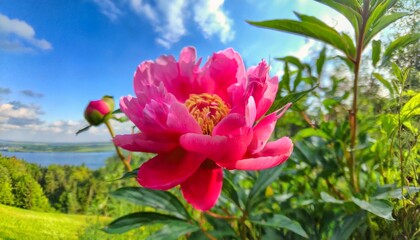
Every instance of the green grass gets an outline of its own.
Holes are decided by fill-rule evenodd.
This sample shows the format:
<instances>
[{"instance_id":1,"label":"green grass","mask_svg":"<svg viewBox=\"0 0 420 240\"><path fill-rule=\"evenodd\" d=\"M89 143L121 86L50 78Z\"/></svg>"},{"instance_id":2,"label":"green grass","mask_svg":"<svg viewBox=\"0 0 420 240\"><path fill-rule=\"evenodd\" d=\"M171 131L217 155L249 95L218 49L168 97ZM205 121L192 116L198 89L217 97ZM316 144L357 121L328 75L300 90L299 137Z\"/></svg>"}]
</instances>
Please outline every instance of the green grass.
<instances>
[{"instance_id":1,"label":"green grass","mask_svg":"<svg viewBox=\"0 0 420 240\"><path fill-rule=\"evenodd\" d=\"M102 217L99 219L94 216L77 215L54 213L37 212L3 205L0 204L0 239L45 239L49 240L58 239L77 239L84 234L85 230L92 222L105 221L111 220L111 219Z\"/></svg>"},{"instance_id":2,"label":"green grass","mask_svg":"<svg viewBox=\"0 0 420 240\"><path fill-rule=\"evenodd\" d=\"M40 212L12 207L0 204L0 239L10 240L14 239L19 240L37 240L76 239L99 239L103 240L136 239L145 239L154 231L159 228L154 227L141 227L123 234L107 234L101 230L106 224L112 221L113 218L82 215Z\"/></svg>"}]
</instances>

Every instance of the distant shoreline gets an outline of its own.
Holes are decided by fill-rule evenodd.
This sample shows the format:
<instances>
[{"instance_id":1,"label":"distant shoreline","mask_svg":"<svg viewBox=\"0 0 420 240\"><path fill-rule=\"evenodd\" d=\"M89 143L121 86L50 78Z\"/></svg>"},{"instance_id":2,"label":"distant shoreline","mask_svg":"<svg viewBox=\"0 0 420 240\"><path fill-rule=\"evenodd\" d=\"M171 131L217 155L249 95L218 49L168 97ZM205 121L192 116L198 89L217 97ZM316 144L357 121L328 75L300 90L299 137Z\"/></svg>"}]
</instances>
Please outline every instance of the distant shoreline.
<instances>
[{"instance_id":1,"label":"distant shoreline","mask_svg":"<svg viewBox=\"0 0 420 240\"><path fill-rule=\"evenodd\" d=\"M113 151L115 146L110 142L106 142L84 143L56 143L34 142L19 142L0 140L0 151L9 152L31 152L35 153L42 152L78 152L82 153L87 152L106 152Z\"/></svg>"}]
</instances>

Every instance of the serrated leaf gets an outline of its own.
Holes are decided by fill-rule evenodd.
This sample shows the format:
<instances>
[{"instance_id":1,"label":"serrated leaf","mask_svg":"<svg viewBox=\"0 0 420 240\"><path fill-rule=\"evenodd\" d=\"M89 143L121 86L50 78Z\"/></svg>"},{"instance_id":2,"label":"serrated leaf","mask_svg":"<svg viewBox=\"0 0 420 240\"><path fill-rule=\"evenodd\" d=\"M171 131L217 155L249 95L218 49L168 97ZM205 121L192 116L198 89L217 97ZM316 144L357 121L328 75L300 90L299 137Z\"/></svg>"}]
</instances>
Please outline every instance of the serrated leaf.
<instances>
[{"instance_id":1,"label":"serrated leaf","mask_svg":"<svg viewBox=\"0 0 420 240\"><path fill-rule=\"evenodd\" d=\"M76 134L77 135L83 132L88 130L91 126L90 124L89 126L87 126L77 131Z\"/></svg>"},{"instance_id":2,"label":"serrated leaf","mask_svg":"<svg viewBox=\"0 0 420 240\"><path fill-rule=\"evenodd\" d=\"M171 192L165 191L154 190L138 187L124 187L120 188L113 192L111 192L111 196L129 201L135 204L143 206L149 206L154 208L160 210L164 211L179 218L186 219L190 218L189 214L181 203Z\"/></svg>"},{"instance_id":3,"label":"serrated leaf","mask_svg":"<svg viewBox=\"0 0 420 240\"><path fill-rule=\"evenodd\" d=\"M392 216L393 207L391 203L388 201L384 200L380 200L374 199L369 202L353 197L351 199L355 204L361 208L370 212L378 216L388 220L395 220Z\"/></svg>"},{"instance_id":4,"label":"serrated leaf","mask_svg":"<svg viewBox=\"0 0 420 240\"><path fill-rule=\"evenodd\" d=\"M166 225L162 228L149 236L147 239L154 240L176 240L183 236L187 235L186 234L200 230L198 226L187 223L178 223L176 224Z\"/></svg>"},{"instance_id":5,"label":"serrated leaf","mask_svg":"<svg viewBox=\"0 0 420 240\"><path fill-rule=\"evenodd\" d=\"M375 68L380 58L381 48L381 41L379 40L373 40L372 45L372 63Z\"/></svg>"},{"instance_id":6,"label":"serrated leaf","mask_svg":"<svg viewBox=\"0 0 420 240\"><path fill-rule=\"evenodd\" d=\"M345 41L342 37L336 30L331 27L327 27L319 25L318 23L305 21L302 22L300 21L285 19L278 20L271 20L258 22L248 21L249 24L259 27L267 28L269 29L288 32L307 37L313 38L328 44L341 51L350 57L350 50L346 48Z\"/></svg>"},{"instance_id":7,"label":"serrated leaf","mask_svg":"<svg viewBox=\"0 0 420 240\"><path fill-rule=\"evenodd\" d=\"M408 34L404 36L398 38L389 44L389 45L386 49L383 55L382 62L381 66L382 65L383 65L390 60L390 59L396 50L400 48L403 48L408 45L414 43L419 40L420 36L420 33L415 33L411 34Z\"/></svg>"},{"instance_id":8,"label":"serrated leaf","mask_svg":"<svg viewBox=\"0 0 420 240\"><path fill-rule=\"evenodd\" d=\"M157 224L182 224L187 222L173 216L167 215L162 214L154 212L138 212L136 213L128 214L113 221L107 226L102 230L108 233L123 233L138 227L143 226Z\"/></svg>"},{"instance_id":9,"label":"serrated leaf","mask_svg":"<svg viewBox=\"0 0 420 240\"><path fill-rule=\"evenodd\" d=\"M309 238L307 234L301 226L299 222L292 220L289 218L283 215L278 214L274 214L273 217L265 221L250 220L255 224L265 226L278 229L286 229L295 233L305 238Z\"/></svg>"},{"instance_id":10,"label":"serrated leaf","mask_svg":"<svg viewBox=\"0 0 420 240\"><path fill-rule=\"evenodd\" d=\"M276 99L270 109L268 110L267 115L279 109L284 106L288 103L294 103L296 102L318 87L318 85L317 85L312 88L305 91L300 92L296 92L289 94L284 97L280 97Z\"/></svg>"}]
</instances>

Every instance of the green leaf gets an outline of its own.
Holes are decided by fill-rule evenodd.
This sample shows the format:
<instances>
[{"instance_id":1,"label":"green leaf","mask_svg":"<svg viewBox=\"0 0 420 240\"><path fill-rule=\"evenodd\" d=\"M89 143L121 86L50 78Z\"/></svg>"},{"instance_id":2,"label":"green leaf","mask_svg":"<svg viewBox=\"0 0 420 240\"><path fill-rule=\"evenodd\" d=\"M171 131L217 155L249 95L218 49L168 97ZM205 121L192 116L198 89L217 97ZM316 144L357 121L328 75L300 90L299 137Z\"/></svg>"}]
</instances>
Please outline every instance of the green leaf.
<instances>
[{"instance_id":1,"label":"green leaf","mask_svg":"<svg viewBox=\"0 0 420 240\"><path fill-rule=\"evenodd\" d=\"M154 240L176 240L183 236L187 235L186 234L200 230L198 226L187 223L181 223L181 222L176 224L166 225L162 228L149 236L147 239Z\"/></svg>"},{"instance_id":2,"label":"green leaf","mask_svg":"<svg viewBox=\"0 0 420 240\"><path fill-rule=\"evenodd\" d=\"M122 113L121 109L117 109L113 111L112 114L117 114Z\"/></svg>"},{"instance_id":3,"label":"green leaf","mask_svg":"<svg viewBox=\"0 0 420 240\"><path fill-rule=\"evenodd\" d=\"M309 238L307 234L298 222L291 219L283 215L278 214L274 214L272 218L271 218L266 221L262 221L250 220L255 224L265 226L277 229L279 229L283 228L293 232L305 238Z\"/></svg>"},{"instance_id":4,"label":"green leaf","mask_svg":"<svg viewBox=\"0 0 420 240\"><path fill-rule=\"evenodd\" d=\"M87 126L77 131L76 134L77 135L83 132L88 130L91 126L90 124L89 126Z\"/></svg>"},{"instance_id":5,"label":"green leaf","mask_svg":"<svg viewBox=\"0 0 420 240\"><path fill-rule=\"evenodd\" d=\"M351 24L355 32L355 37L359 36L359 31L358 33L359 27L357 26L361 25L362 21L362 17L360 13L361 12L360 5L354 1L349 0L345 1L329 0L315 0L318 2L330 7L338 12L344 16Z\"/></svg>"},{"instance_id":6,"label":"green leaf","mask_svg":"<svg viewBox=\"0 0 420 240\"><path fill-rule=\"evenodd\" d=\"M385 23L380 23L380 20L384 18L381 17L386 13L388 9L392 7L398 0L386 0L384 1L380 1L378 5L373 7L371 10L369 17L366 23L365 32L364 46L363 47L367 46L367 45L372 38L381 30L380 28L376 29L375 28L375 32L370 31L371 29L373 30L375 26L382 25ZM387 26L382 26L382 30L385 27ZM392 23L391 21L388 25Z\"/></svg>"},{"instance_id":7,"label":"green leaf","mask_svg":"<svg viewBox=\"0 0 420 240\"><path fill-rule=\"evenodd\" d=\"M418 93L405 103L401 110L400 115L401 113L402 118L402 122L406 121L412 117L418 115L420 115L420 93Z\"/></svg>"},{"instance_id":8,"label":"green leaf","mask_svg":"<svg viewBox=\"0 0 420 240\"><path fill-rule=\"evenodd\" d=\"M322 130L320 129L308 128L300 130L294 137L294 141L298 141L305 138L312 137L318 137L322 138L326 140L330 139L330 136Z\"/></svg>"},{"instance_id":9,"label":"green leaf","mask_svg":"<svg viewBox=\"0 0 420 240\"><path fill-rule=\"evenodd\" d=\"M393 207L391 203L389 202L390 201L373 199L373 200L369 202L353 197L351 199L355 204L361 208L370 212L378 216L388 220L395 220L392 216Z\"/></svg>"},{"instance_id":10,"label":"green leaf","mask_svg":"<svg viewBox=\"0 0 420 240\"><path fill-rule=\"evenodd\" d=\"M372 198L377 199L403 199L404 196L403 192L401 188L395 188L397 189L392 189L388 191L378 194L372 197ZM420 187L404 187L404 190L410 195L416 193L420 191Z\"/></svg>"},{"instance_id":11,"label":"green leaf","mask_svg":"<svg viewBox=\"0 0 420 240\"><path fill-rule=\"evenodd\" d=\"M294 65L300 69L303 69L304 67L304 66L300 61L299 59L293 56L288 56L280 58L275 58L275 60L282 61L290 63Z\"/></svg>"},{"instance_id":12,"label":"green leaf","mask_svg":"<svg viewBox=\"0 0 420 240\"><path fill-rule=\"evenodd\" d=\"M252 206L254 203L255 197L261 192L265 190L267 186L269 186L272 182L276 180L280 174L283 168L283 165L265 170L263 170L259 172L259 176L255 182L253 187L250 192L248 196L247 203L247 209L253 210Z\"/></svg>"},{"instance_id":13,"label":"green leaf","mask_svg":"<svg viewBox=\"0 0 420 240\"><path fill-rule=\"evenodd\" d=\"M321 51L317 60L316 63L317 72L318 76L320 76L325 62L326 56L326 48L324 47Z\"/></svg>"},{"instance_id":14,"label":"green leaf","mask_svg":"<svg viewBox=\"0 0 420 240\"><path fill-rule=\"evenodd\" d=\"M392 14L385 16L379 19L377 22L367 34L364 41L364 46L368 46L367 45L369 42L374 36L385 28L392 23L405 16L409 14L407 13L392 13Z\"/></svg>"},{"instance_id":15,"label":"green leaf","mask_svg":"<svg viewBox=\"0 0 420 240\"><path fill-rule=\"evenodd\" d=\"M281 31L292 33L307 37L313 38L328 44L341 51L350 57L350 50L346 48L345 41L337 31L331 27L322 26L316 22L302 21L304 22L294 20L284 19L278 20L271 20L258 22L248 21L248 23L255 26L260 27Z\"/></svg>"},{"instance_id":16,"label":"green leaf","mask_svg":"<svg viewBox=\"0 0 420 240\"><path fill-rule=\"evenodd\" d=\"M340 204L344 203L344 201L340 200L339 200L328 194L324 192L321 192L320 194L321 198L324 202L333 203Z\"/></svg>"},{"instance_id":17,"label":"green leaf","mask_svg":"<svg viewBox=\"0 0 420 240\"><path fill-rule=\"evenodd\" d=\"M380 58L381 48L381 41L379 40L374 40L372 43L372 63L375 68Z\"/></svg>"},{"instance_id":18,"label":"green leaf","mask_svg":"<svg viewBox=\"0 0 420 240\"><path fill-rule=\"evenodd\" d=\"M129 178L133 178L137 177L138 173L138 169L140 168L136 168L129 172L126 172L119 178L115 180L120 180Z\"/></svg>"},{"instance_id":19,"label":"green leaf","mask_svg":"<svg viewBox=\"0 0 420 240\"><path fill-rule=\"evenodd\" d=\"M149 206L159 210L161 210L180 218L185 219L190 218L189 214L181 203L171 192L165 191L154 190L138 187L122 187L111 193L111 196L129 201L135 204L143 206Z\"/></svg>"},{"instance_id":20,"label":"green leaf","mask_svg":"<svg viewBox=\"0 0 420 240\"><path fill-rule=\"evenodd\" d=\"M128 117L125 116L121 117L117 118L119 117L112 116L112 119L116 120L120 122L124 122L128 121Z\"/></svg>"},{"instance_id":21,"label":"green leaf","mask_svg":"<svg viewBox=\"0 0 420 240\"><path fill-rule=\"evenodd\" d=\"M404 80L403 75L401 70L398 66L398 65L393 62L391 64L391 68L392 66L394 77L395 75L400 82L402 86L404 84Z\"/></svg>"},{"instance_id":22,"label":"green leaf","mask_svg":"<svg viewBox=\"0 0 420 240\"><path fill-rule=\"evenodd\" d=\"M283 89L284 88L289 92L291 91L290 86L290 73L288 65L288 62L285 62L284 69L284 73L280 83L279 84L279 89Z\"/></svg>"},{"instance_id":23,"label":"green leaf","mask_svg":"<svg viewBox=\"0 0 420 240\"><path fill-rule=\"evenodd\" d=\"M415 33L411 34L408 34L404 36L398 38L389 44L389 45L386 49L383 55L382 64L383 65L390 60L395 51L400 48L403 48L409 44L417 42L420 37L420 33Z\"/></svg>"},{"instance_id":24,"label":"green leaf","mask_svg":"<svg viewBox=\"0 0 420 240\"><path fill-rule=\"evenodd\" d=\"M273 104L267 113L267 115L279 109L284 106L288 103L294 103L296 102L318 87L318 85L317 85L312 88L305 91L300 92L296 92L289 94L284 97L278 97L273 103Z\"/></svg>"},{"instance_id":25,"label":"green leaf","mask_svg":"<svg viewBox=\"0 0 420 240\"><path fill-rule=\"evenodd\" d=\"M181 224L185 224L186 222L180 219L175 217L154 212L139 212L135 213L129 214L115 220L108 225L103 230L108 233L123 233L135 228L142 226L157 224L169 224L167 225L174 224L174 225Z\"/></svg>"},{"instance_id":26,"label":"green leaf","mask_svg":"<svg viewBox=\"0 0 420 240\"><path fill-rule=\"evenodd\" d=\"M385 79L384 78L383 76L378 73L373 73L373 76L377 79L387 88L390 93L391 96L393 96L394 92L392 85L392 84Z\"/></svg>"},{"instance_id":27,"label":"green leaf","mask_svg":"<svg viewBox=\"0 0 420 240\"><path fill-rule=\"evenodd\" d=\"M354 66L355 66L353 61L352 61L346 57L342 56L336 56L336 58L338 58L342 60L348 67L351 71L354 71Z\"/></svg>"},{"instance_id":28,"label":"green leaf","mask_svg":"<svg viewBox=\"0 0 420 240\"><path fill-rule=\"evenodd\" d=\"M365 217L366 215L364 211L362 211L355 214L348 216L346 216L343 220L343 222L336 226L330 239L333 240L348 240L351 235L360 225L366 221Z\"/></svg>"},{"instance_id":29,"label":"green leaf","mask_svg":"<svg viewBox=\"0 0 420 240\"><path fill-rule=\"evenodd\" d=\"M223 184L222 193L235 203L236 205L240 207L240 204L238 195L236 190L234 186L231 181L228 178L224 178L223 180Z\"/></svg>"}]
</instances>

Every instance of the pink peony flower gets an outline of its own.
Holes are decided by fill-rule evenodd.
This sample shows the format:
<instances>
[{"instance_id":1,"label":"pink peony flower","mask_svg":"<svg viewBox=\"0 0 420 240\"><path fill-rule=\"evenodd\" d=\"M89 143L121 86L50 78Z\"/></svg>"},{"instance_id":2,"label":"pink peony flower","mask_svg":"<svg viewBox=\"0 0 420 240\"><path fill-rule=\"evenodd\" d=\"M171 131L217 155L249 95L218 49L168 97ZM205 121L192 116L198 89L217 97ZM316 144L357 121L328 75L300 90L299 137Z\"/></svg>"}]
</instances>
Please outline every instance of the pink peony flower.
<instances>
[{"instance_id":1,"label":"pink peony flower","mask_svg":"<svg viewBox=\"0 0 420 240\"><path fill-rule=\"evenodd\" d=\"M282 109L264 116L274 101L278 86L278 77L269 77L269 66L264 61L246 71L240 55L231 48L213 54L204 66L200 68L201 59L196 60L196 50L192 47L187 47L182 50L178 61L172 56L161 56L155 61L145 61L139 65L134 76L134 88L136 97L129 96L121 98L120 105L121 109L134 124L142 131L136 134L119 135L114 138L114 143L129 151L149 152L158 154L139 167L137 180L144 187L152 189L167 190L179 185L186 200L197 209L204 211L214 207L221 192L223 179L223 168L243 170L261 170L277 166L288 159L294 147L289 137L285 137L272 142L268 142L277 121L291 105L289 104Z\"/></svg>"},{"instance_id":2,"label":"pink peony flower","mask_svg":"<svg viewBox=\"0 0 420 240\"><path fill-rule=\"evenodd\" d=\"M114 108L114 101L112 97L108 96L104 96L101 100L90 101L84 112L84 116L86 120L90 124L94 126L97 126L104 122L106 116L112 112Z\"/></svg>"}]
</instances>

